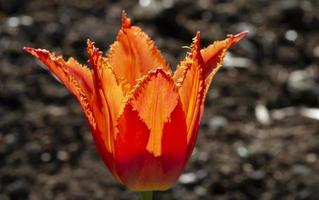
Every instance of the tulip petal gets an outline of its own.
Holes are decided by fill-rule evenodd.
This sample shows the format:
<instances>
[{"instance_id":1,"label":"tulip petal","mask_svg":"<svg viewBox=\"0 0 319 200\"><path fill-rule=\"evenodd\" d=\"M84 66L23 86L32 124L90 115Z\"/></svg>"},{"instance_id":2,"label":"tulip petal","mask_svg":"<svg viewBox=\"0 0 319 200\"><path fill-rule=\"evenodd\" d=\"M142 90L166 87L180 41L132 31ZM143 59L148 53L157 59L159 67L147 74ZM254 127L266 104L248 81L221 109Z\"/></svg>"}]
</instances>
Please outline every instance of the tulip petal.
<instances>
[{"instance_id":1,"label":"tulip petal","mask_svg":"<svg viewBox=\"0 0 319 200\"><path fill-rule=\"evenodd\" d=\"M220 41L216 41L212 44L210 45L206 48L201 50L201 54L203 58L204 64L204 73L206 81L206 87L205 96L206 94L208 89L213 78L213 77L222 65L222 63L228 49L239 41L249 33L247 32L242 32L236 35L228 35L228 38L224 40Z\"/></svg>"},{"instance_id":2,"label":"tulip petal","mask_svg":"<svg viewBox=\"0 0 319 200\"><path fill-rule=\"evenodd\" d=\"M149 130L143 121L139 117L137 111L134 111L132 106L129 103L125 108L123 114L120 118L118 124L119 133L115 139L114 150L114 157L116 165L117 172L122 182L126 184L133 185L134 180L138 178L140 170L144 163L146 155L149 154L146 150L146 147L149 136Z\"/></svg>"},{"instance_id":3,"label":"tulip petal","mask_svg":"<svg viewBox=\"0 0 319 200\"><path fill-rule=\"evenodd\" d=\"M175 184L176 180L182 172L186 163L187 141L187 131L183 109L180 100L170 115L170 116L168 121L164 123L162 140L158 142L163 146L161 156L156 156L147 150L147 146L151 135L149 129L140 117L138 111L135 110L131 104L127 105L119 121L119 133L115 142L115 152L114 156L116 165L117 173L120 179L126 186L132 190L139 191L166 190Z\"/></svg>"},{"instance_id":4,"label":"tulip petal","mask_svg":"<svg viewBox=\"0 0 319 200\"><path fill-rule=\"evenodd\" d=\"M41 49L25 48L25 50L41 60L60 81L74 94L81 105L83 109L89 124L95 143L100 154L103 160L115 177L117 177L117 175L113 165L113 157L112 152L109 147L110 139L106 137L112 133L109 123L111 117L107 114L103 114L108 112L108 108L104 106L99 106L98 102L101 102L100 98L97 97L94 87L92 75L92 71L86 67L79 64L71 57L66 63L62 57L55 57L53 54L46 50ZM102 113L101 108L105 108Z\"/></svg>"},{"instance_id":5,"label":"tulip petal","mask_svg":"<svg viewBox=\"0 0 319 200\"><path fill-rule=\"evenodd\" d=\"M150 130L150 137L147 146L147 150L157 156L161 155L161 145L163 129L164 123L168 120L171 113L173 111L177 104L179 96L174 81L170 75L165 72L160 67L156 70L151 72L144 77L137 85L130 100L130 104L132 104L133 108L138 111L140 118L145 122L147 126Z\"/></svg>"},{"instance_id":6,"label":"tulip petal","mask_svg":"<svg viewBox=\"0 0 319 200\"><path fill-rule=\"evenodd\" d=\"M131 86L135 85L137 79L148 73L150 71L155 69L159 67L163 68L167 72L171 71L169 67L166 63L162 55L148 35L142 31L139 27L132 26L129 18L123 12L122 21L122 27L118 34L116 42L111 45L110 52L107 59L116 75L126 80Z\"/></svg>"},{"instance_id":7,"label":"tulip petal","mask_svg":"<svg viewBox=\"0 0 319 200\"><path fill-rule=\"evenodd\" d=\"M195 130L196 130L199 124L199 117L201 112L201 108L203 100L205 83L204 79L203 70L203 61L200 52L200 36L198 32L193 41L192 48L191 46L192 51L186 58L178 67L174 75L174 79L176 83L179 87L179 93L183 107L186 117L186 121L188 133L187 141L190 143L195 140L191 139L197 134Z\"/></svg>"},{"instance_id":8,"label":"tulip petal","mask_svg":"<svg viewBox=\"0 0 319 200\"><path fill-rule=\"evenodd\" d=\"M80 103L91 126L96 127L96 122L93 115L91 105L90 107L90 102L93 96L94 90L93 83L92 74L91 70L86 67L81 65L75 60L71 58L66 62L61 56L57 57L52 53L46 50L42 49L36 49L27 47L23 49L29 53L36 57L44 63L50 70L76 97L79 102Z\"/></svg>"},{"instance_id":9,"label":"tulip petal","mask_svg":"<svg viewBox=\"0 0 319 200\"><path fill-rule=\"evenodd\" d=\"M245 36L248 32L243 32L236 35L229 35L228 38L222 41L218 41L200 51L199 42L199 34L195 37L192 49L192 53L187 56L185 60L181 62L173 76L176 84L180 89L180 95L183 105L184 113L185 111L188 130L189 154L190 154L195 144L195 139L197 135L197 130L199 126L199 122L203 113L203 103L207 93L208 89L213 77L220 67L227 50Z\"/></svg>"},{"instance_id":10,"label":"tulip petal","mask_svg":"<svg viewBox=\"0 0 319 200\"><path fill-rule=\"evenodd\" d=\"M122 85L118 81L110 66L102 56L102 52L99 51L89 39L86 45L88 45L87 50L90 57L89 61L93 67L93 71L94 85L97 97L97 102L96 104L101 114L100 118L101 124L104 124L102 130L109 130L105 132L106 138L107 148L109 152L113 152L113 142L116 135L118 131L116 127L118 119L123 111L125 106L124 95Z\"/></svg>"},{"instance_id":11,"label":"tulip petal","mask_svg":"<svg viewBox=\"0 0 319 200\"><path fill-rule=\"evenodd\" d=\"M163 165L163 174L162 178L167 177L166 188L163 188L164 190L167 189L173 185L183 171L188 158L188 148L187 137L188 135L186 123L184 111L183 110L181 101L179 101L176 107L172 113L170 117L170 121L169 121L164 125L162 147L163 145L161 158Z\"/></svg>"},{"instance_id":12,"label":"tulip petal","mask_svg":"<svg viewBox=\"0 0 319 200\"><path fill-rule=\"evenodd\" d=\"M109 126L107 126L103 125L107 128L105 129L103 129L102 125L106 123L105 122L104 120L108 121L106 120L108 119L104 119L101 124L101 120L104 118L97 118L97 128L92 127L90 126L91 133L97 150L98 151L100 156L105 164L116 179L121 183L123 183L122 182L118 175L115 167L114 156L114 152L111 152L108 148L108 138L105 136L109 135L106 133L109 132ZM94 112L94 113L96 117L96 112Z\"/></svg>"}]
</instances>

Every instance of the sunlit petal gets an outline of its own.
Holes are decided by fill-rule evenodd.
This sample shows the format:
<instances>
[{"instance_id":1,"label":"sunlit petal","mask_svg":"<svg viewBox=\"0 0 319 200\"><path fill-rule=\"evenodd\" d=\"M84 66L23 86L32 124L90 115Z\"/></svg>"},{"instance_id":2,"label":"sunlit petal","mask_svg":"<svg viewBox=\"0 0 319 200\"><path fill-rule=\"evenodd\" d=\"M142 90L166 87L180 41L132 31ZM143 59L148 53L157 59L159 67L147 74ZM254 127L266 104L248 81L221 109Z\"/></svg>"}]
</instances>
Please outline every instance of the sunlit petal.
<instances>
[{"instance_id":1,"label":"sunlit petal","mask_svg":"<svg viewBox=\"0 0 319 200\"><path fill-rule=\"evenodd\" d=\"M249 33L247 32L242 32L236 35L228 35L228 38L224 40L220 41L216 41L212 44L208 46L208 47L201 50L202 58L203 56L204 66L204 73L206 81L206 89L205 94L207 93L207 89L208 89L213 78L213 77L222 65L222 63L228 49L239 41Z\"/></svg>"},{"instance_id":2,"label":"sunlit petal","mask_svg":"<svg viewBox=\"0 0 319 200\"><path fill-rule=\"evenodd\" d=\"M87 50L90 57L89 61L93 68L93 78L97 99L97 106L101 113L101 121L105 120L105 129L110 130L105 132L106 136L107 145L107 149L111 152L113 152L113 142L117 132L116 128L118 119L123 111L125 104L123 91L121 85L117 80L112 70L106 61L102 56L102 52L95 48L93 42L89 41L87 43L88 45Z\"/></svg>"},{"instance_id":3,"label":"sunlit petal","mask_svg":"<svg viewBox=\"0 0 319 200\"><path fill-rule=\"evenodd\" d=\"M122 19L122 27L117 36L117 41L111 45L110 51L108 55L108 61L113 69L113 70L117 76L123 78L132 86L136 83L136 80L146 74L150 71L155 69L159 67L163 68L167 72L171 71L170 70L164 59L159 51L151 39L138 27L131 25L131 22L124 12Z\"/></svg>"},{"instance_id":4,"label":"sunlit petal","mask_svg":"<svg viewBox=\"0 0 319 200\"><path fill-rule=\"evenodd\" d=\"M141 119L145 122L147 126L150 130L150 137L147 146L148 151L152 153L156 156L161 155L162 148L161 144L163 132L164 123L168 120L171 113L176 106L179 98L177 90L173 80L170 75L163 71L160 67L159 69L150 72L146 75L144 79L140 81L133 92L133 97L131 97L130 102L135 110L137 110Z\"/></svg>"},{"instance_id":5,"label":"sunlit petal","mask_svg":"<svg viewBox=\"0 0 319 200\"><path fill-rule=\"evenodd\" d=\"M190 143L192 138L198 133L195 131L199 124L199 119L201 107L203 100L203 98L205 83L203 72L203 61L200 52L200 36L198 32L195 38L194 37L193 43L191 49L192 51L186 58L178 67L174 75L174 79L177 85L180 85L179 92L183 106L184 111L186 116L186 121L188 133L187 141Z\"/></svg>"},{"instance_id":6,"label":"sunlit petal","mask_svg":"<svg viewBox=\"0 0 319 200\"><path fill-rule=\"evenodd\" d=\"M61 56L57 57L52 53L44 49L24 48L24 50L36 57L43 62L58 79L74 94L81 105L90 124L94 127L96 126L96 122L92 112L91 104L91 100L93 96L94 90L93 84L92 73L90 69L85 66L81 65L75 60L71 58L66 62Z\"/></svg>"},{"instance_id":7,"label":"sunlit petal","mask_svg":"<svg viewBox=\"0 0 319 200\"><path fill-rule=\"evenodd\" d=\"M134 110L133 106L129 103L119 121L119 133L115 142L115 160L117 173L123 183L132 190L140 191L165 190L173 186L184 168L186 162L187 148L187 131L184 114L181 103L179 102L171 113L169 119L164 123L162 137L159 143L162 145L161 156L154 156L154 154L147 149L150 137L150 130L140 117L138 111Z\"/></svg>"}]
</instances>

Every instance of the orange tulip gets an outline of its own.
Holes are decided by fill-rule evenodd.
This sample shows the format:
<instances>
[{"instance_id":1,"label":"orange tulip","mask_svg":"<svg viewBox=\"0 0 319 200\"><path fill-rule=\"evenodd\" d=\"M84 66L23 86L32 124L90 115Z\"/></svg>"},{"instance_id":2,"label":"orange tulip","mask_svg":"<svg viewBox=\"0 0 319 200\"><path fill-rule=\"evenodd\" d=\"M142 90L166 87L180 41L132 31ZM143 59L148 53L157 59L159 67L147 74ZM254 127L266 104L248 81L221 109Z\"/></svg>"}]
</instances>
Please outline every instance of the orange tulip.
<instances>
[{"instance_id":1,"label":"orange tulip","mask_svg":"<svg viewBox=\"0 0 319 200\"><path fill-rule=\"evenodd\" d=\"M42 61L50 70L75 96L82 107L86 117L99 153L106 165L117 180L133 190L139 191L166 190L172 186L180 175L194 147L199 125L203 112L204 100L213 77L221 65L227 49L244 37L246 32L228 36L225 40L215 42L204 49L200 49L200 34L197 33L190 48L191 50L173 73L151 39L138 27L131 25L131 20L123 13L122 20L122 27L117 36L117 41L112 45L109 53L105 58L89 39L87 49L92 70L71 58L66 61L61 57L57 57L52 53L43 49L25 48L23 49Z\"/></svg>"}]
</instances>

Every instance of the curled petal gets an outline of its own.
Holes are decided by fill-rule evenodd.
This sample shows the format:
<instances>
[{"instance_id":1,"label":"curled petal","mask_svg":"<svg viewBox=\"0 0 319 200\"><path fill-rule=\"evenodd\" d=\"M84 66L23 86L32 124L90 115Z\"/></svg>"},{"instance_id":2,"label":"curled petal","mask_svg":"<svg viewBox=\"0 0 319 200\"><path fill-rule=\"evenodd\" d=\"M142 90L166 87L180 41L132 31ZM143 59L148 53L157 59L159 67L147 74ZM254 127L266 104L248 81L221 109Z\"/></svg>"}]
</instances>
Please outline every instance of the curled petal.
<instances>
[{"instance_id":1,"label":"curled petal","mask_svg":"<svg viewBox=\"0 0 319 200\"><path fill-rule=\"evenodd\" d=\"M31 54L43 62L58 79L62 81L65 86L73 93L72 86L73 85L69 85L69 77L67 76L72 76L78 83L81 88L85 91L88 96L91 96L93 92L93 87L92 74L90 69L85 66L81 65L75 60L72 57L66 62L61 56L57 57L52 53L44 49L36 49L28 47L25 47L24 50L29 53Z\"/></svg>"},{"instance_id":2,"label":"curled petal","mask_svg":"<svg viewBox=\"0 0 319 200\"><path fill-rule=\"evenodd\" d=\"M94 85L96 93L96 101L95 106L96 112L102 113L99 118L102 130L108 130L104 132L107 146L108 152L113 152L113 142L117 132L116 128L118 119L123 111L125 103L123 91L121 86L118 82L112 70L106 61L102 56L102 52L99 51L89 39L87 43L88 45L87 50L90 57L89 61L93 67L93 71Z\"/></svg>"},{"instance_id":3,"label":"curled petal","mask_svg":"<svg viewBox=\"0 0 319 200\"><path fill-rule=\"evenodd\" d=\"M85 66L80 65L77 61L71 58L66 62L61 56L57 57L52 53L46 50L42 49L37 49L26 47L24 50L41 60L59 80L61 80L64 85L74 94L82 107L89 122L91 126L96 127L96 122L92 112L92 108L90 104L93 97L94 89L93 85L92 72Z\"/></svg>"},{"instance_id":4,"label":"curled petal","mask_svg":"<svg viewBox=\"0 0 319 200\"><path fill-rule=\"evenodd\" d=\"M192 51L186 58L178 67L174 75L174 79L177 85L180 85L179 93L183 107L186 117L186 121L188 133L187 142L191 143L194 136L197 134L196 131L199 124L200 107L201 107L203 100L205 82L203 72L203 61L200 52L200 36L198 32L193 41L192 48L191 46Z\"/></svg>"},{"instance_id":5,"label":"curled petal","mask_svg":"<svg viewBox=\"0 0 319 200\"><path fill-rule=\"evenodd\" d=\"M159 51L151 39L138 27L132 26L129 18L123 12L122 21L122 27L118 34L116 42L111 45L110 52L107 59L116 75L124 79L132 86L137 82L135 81L150 71L155 69L159 67L163 68L168 73L170 69Z\"/></svg>"},{"instance_id":6,"label":"curled petal","mask_svg":"<svg viewBox=\"0 0 319 200\"><path fill-rule=\"evenodd\" d=\"M99 97L95 94L99 91L95 91L93 82L92 71L88 69L88 68L77 63L78 62L71 57L66 63L62 57L55 57L53 54L46 50L41 49L25 48L25 50L41 60L60 81L74 94L81 105L83 109L90 126L91 131L96 145L99 152L103 160L106 164L115 177L117 177L116 171L114 170L113 163L113 158L112 151L110 151L110 135L113 133L110 124L110 117L107 113L109 112L107 106L99 106L101 102L105 103L105 99L101 101L101 97L97 98Z\"/></svg>"},{"instance_id":7,"label":"curled petal","mask_svg":"<svg viewBox=\"0 0 319 200\"><path fill-rule=\"evenodd\" d=\"M229 35L228 38L222 41L218 41L200 51L199 42L199 33L194 39L192 47L192 51L178 67L174 75L175 84L180 87L179 91L183 105L184 113L185 111L188 130L189 154L190 154L194 146L200 119L201 119L203 111L203 103L210 84L214 75L221 66L222 62L227 50L245 36L248 32L243 32L236 35Z\"/></svg>"},{"instance_id":8,"label":"curled petal","mask_svg":"<svg viewBox=\"0 0 319 200\"><path fill-rule=\"evenodd\" d=\"M211 82L213 77L218 70L222 65L223 60L228 49L236 43L238 42L249 33L247 32L242 32L236 35L228 35L227 39L221 41L217 41L210 45L206 48L201 50L201 54L203 58L204 64L204 73L206 81L206 92Z\"/></svg>"}]
</instances>

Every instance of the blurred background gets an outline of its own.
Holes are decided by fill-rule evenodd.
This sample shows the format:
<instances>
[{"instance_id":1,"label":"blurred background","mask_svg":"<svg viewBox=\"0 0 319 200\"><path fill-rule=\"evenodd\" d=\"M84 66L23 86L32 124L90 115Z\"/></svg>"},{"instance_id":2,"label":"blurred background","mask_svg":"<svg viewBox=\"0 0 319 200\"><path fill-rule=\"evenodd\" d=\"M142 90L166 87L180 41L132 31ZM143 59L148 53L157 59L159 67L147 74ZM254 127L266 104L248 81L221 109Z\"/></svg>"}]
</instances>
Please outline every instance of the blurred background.
<instances>
[{"instance_id":1,"label":"blurred background","mask_svg":"<svg viewBox=\"0 0 319 200\"><path fill-rule=\"evenodd\" d=\"M73 56L83 63L88 59L85 48L87 38L92 39L100 49L106 52L120 27L121 10L125 9L135 24L141 26L154 40L170 64L174 66L185 56L186 50L181 48L190 44L197 30L201 31L203 47L216 40L225 38L226 34L249 30L249 36L232 48L225 60L224 66L215 77L205 104L205 114L201 124L197 145L184 173L175 187L168 191L155 193L155 199L226 199L319 199L319 14L319 0L197 0L149 0L129 1L75 0L71 1L53 0L0 0L0 200L87 199L139 199L138 194L127 190L113 179L98 156L81 109L71 94L59 83L32 57L21 51L23 46L46 48L66 57Z\"/></svg>"}]
</instances>

